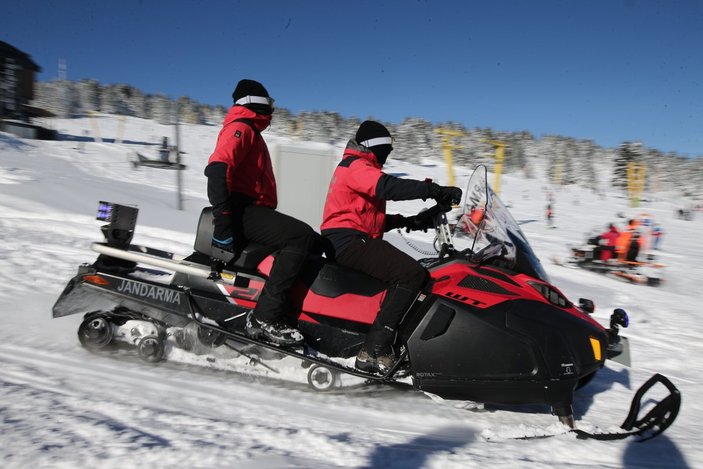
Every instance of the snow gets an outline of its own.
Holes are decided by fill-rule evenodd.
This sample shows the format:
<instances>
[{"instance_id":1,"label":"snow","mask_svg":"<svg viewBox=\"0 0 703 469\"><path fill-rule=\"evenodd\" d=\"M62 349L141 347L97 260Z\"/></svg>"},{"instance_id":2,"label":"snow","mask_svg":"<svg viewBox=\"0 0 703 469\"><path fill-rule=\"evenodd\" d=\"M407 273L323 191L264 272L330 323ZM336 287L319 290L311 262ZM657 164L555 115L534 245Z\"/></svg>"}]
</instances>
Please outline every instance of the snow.
<instances>
[{"instance_id":1,"label":"snow","mask_svg":"<svg viewBox=\"0 0 703 469\"><path fill-rule=\"evenodd\" d=\"M175 171L131 167L134 151L155 156L162 136L172 136L172 129L147 120L101 115L96 120L104 143L89 141L97 126L88 119L52 121L64 140L51 142L26 140L0 133L0 453L1 467L235 467L264 468L395 467L399 468L498 467L703 467L703 451L699 443L703 418L702 368L703 330L700 317L703 252L698 244L703 226L701 213L692 222L676 219L673 211L686 203L666 194L652 194L652 201L638 209L628 208L622 195L611 191L602 197L575 187L555 191L555 229L549 229L543 218L548 187L544 181L522 179L519 175L503 176L501 198L509 205L555 285L571 299L590 298L596 303L595 318L606 325L612 308L621 307L629 311L632 326L624 332L630 339L633 361L631 369L610 361L594 380L576 394L575 415L584 429L614 429L623 421L635 390L656 371L672 379L684 398L678 420L665 433L647 443L582 441L567 433L546 440L512 440L511 436L564 431L544 406L497 406L437 400L413 390L390 387L357 388L352 378L342 382L349 387L318 394L305 386L305 371L292 359L270 360L276 374L223 347L201 356L168 348L168 361L150 366L129 353L92 354L81 347L75 334L82 315L51 319L51 307L79 265L96 258L88 246L102 237L94 214L99 200L138 205L140 212L134 242L186 255L191 252L199 210L207 204L203 169L220 129L212 126L181 126L181 138L187 170L183 172L183 211L177 210ZM658 259L666 265L666 283L656 288L632 284L551 263L550 256L566 256L568 244L580 243L589 230L645 211L666 229ZM390 159L386 172L446 181L446 170L439 158L412 165ZM392 203L389 210L409 214L419 211L423 202ZM430 249L430 235L415 232L404 238L425 250ZM389 233L387 239L419 258L397 233ZM457 185L464 186L473 168L456 168ZM290 140L265 132L268 142Z\"/></svg>"}]
</instances>

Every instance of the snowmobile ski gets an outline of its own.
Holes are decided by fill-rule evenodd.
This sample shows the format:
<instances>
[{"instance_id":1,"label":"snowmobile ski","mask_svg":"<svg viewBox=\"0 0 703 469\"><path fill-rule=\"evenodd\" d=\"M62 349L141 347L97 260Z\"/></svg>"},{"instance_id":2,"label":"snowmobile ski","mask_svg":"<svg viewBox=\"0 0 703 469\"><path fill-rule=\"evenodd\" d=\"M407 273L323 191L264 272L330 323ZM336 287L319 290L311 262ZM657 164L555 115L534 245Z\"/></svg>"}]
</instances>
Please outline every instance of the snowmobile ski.
<instances>
[{"instance_id":1,"label":"snowmobile ski","mask_svg":"<svg viewBox=\"0 0 703 469\"><path fill-rule=\"evenodd\" d=\"M640 387L633 398L628 415L620 426L621 431L601 431L589 432L579 428L567 428L562 432L535 431L535 434L503 437L485 437L489 441L494 441L508 439L532 440L550 438L568 434L575 434L577 439L585 440L614 441L635 437L637 442L644 442L657 436L666 430L675 420L680 409L681 399L680 392L670 380L661 374L655 374ZM669 394L659 401L640 418L638 416L642 409L643 397L655 384L661 384L668 390ZM650 399L646 403L651 404Z\"/></svg>"}]
</instances>

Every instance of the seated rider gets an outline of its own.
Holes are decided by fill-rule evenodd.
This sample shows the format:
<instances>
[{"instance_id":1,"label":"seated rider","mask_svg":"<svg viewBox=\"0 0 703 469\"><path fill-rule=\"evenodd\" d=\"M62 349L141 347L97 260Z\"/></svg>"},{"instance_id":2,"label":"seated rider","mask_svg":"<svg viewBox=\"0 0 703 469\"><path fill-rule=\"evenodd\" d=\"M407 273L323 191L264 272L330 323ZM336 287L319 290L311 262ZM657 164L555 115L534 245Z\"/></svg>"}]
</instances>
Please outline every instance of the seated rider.
<instances>
[{"instance_id":1,"label":"seated rider","mask_svg":"<svg viewBox=\"0 0 703 469\"><path fill-rule=\"evenodd\" d=\"M632 257L630 253L633 238L635 238L635 233L637 233L637 243L638 247L637 251L639 251L639 242L640 244L639 234L637 230L639 225L638 221L635 219L630 219L626 228L620 232L616 241L615 249L618 255L618 259L621 261L625 261Z\"/></svg>"},{"instance_id":2,"label":"seated rider","mask_svg":"<svg viewBox=\"0 0 703 469\"><path fill-rule=\"evenodd\" d=\"M640 241L641 243L640 235L638 231L634 231L627 251L626 257L626 261L631 262L637 262L637 258L640 250Z\"/></svg>"},{"instance_id":3,"label":"seated rider","mask_svg":"<svg viewBox=\"0 0 703 469\"><path fill-rule=\"evenodd\" d=\"M263 338L280 345L294 345L302 342L304 338L287 315L289 293L302 270L308 254L314 250L318 236L309 225L277 210L277 189L268 148L262 133L270 124L274 110L272 99L263 85L255 80L243 79L238 82L233 94L233 105L225 118L212 154L205 169L208 197L213 209L214 224L212 243L214 247L239 255L244 246L250 241L275 248L277 252L269 274L255 308L247 314L246 333L251 338Z\"/></svg>"},{"instance_id":4,"label":"seated rider","mask_svg":"<svg viewBox=\"0 0 703 469\"><path fill-rule=\"evenodd\" d=\"M169 158L171 150L168 143L168 137L163 137L162 143L159 149L159 153L161 161L164 162L169 162Z\"/></svg>"},{"instance_id":5,"label":"seated rider","mask_svg":"<svg viewBox=\"0 0 703 469\"><path fill-rule=\"evenodd\" d=\"M616 226L610 223L607 231L599 235L599 240L598 245L594 250L594 259L605 261L615 257L615 250L618 238L620 234Z\"/></svg>"},{"instance_id":6,"label":"seated rider","mask_svg":"<svg viewBox=\"0 0 703 469\"><path fill-rule=\"evenodd\" d=\"M378 373L386 373L398 359L393 349L398 325L428 279L428 272L411 257L382 239L384 232L394 228L427 229L432 221L398 215L386 215L386 200L394 201L432 198L448 205L459 203L463 192L457 187L443 187L430 182L398 178L384 173L382 168L393 148L391 134L384 125L374 121L365 121L360 126L354 138L349 141L331 180L324 209L321 233L334 247L336 262L382 280L389 285L377 316L356 359L356 366L361 370Z\"/></svg>"}]
</instances>

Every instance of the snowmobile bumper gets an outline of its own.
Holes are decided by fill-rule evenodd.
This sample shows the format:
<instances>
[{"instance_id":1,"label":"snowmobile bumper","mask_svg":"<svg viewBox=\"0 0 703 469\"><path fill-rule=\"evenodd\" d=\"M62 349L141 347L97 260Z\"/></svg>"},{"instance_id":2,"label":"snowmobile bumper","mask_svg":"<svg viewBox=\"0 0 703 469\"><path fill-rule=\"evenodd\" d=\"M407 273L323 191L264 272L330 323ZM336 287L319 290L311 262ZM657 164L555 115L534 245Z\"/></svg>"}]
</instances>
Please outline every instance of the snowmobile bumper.
<instances>
[{"instance_id":1,"label":"snowmobile bumper","mask_svg":"<svg viewBox=\"0 0 703 469\"><path fill-rule=\"evenodd\" d=\"M79 274L70 280L52 308L52 313L54 318L97 311L112 311L120 306L136 313L140 313L162 322L178 327L185 326L190 320L188 316L188 301L184 292L178 289L165 285L138 279L125 275L108 273L96 270L93 266L85 264L79 268Z\"/></svg>"}]
</instances>

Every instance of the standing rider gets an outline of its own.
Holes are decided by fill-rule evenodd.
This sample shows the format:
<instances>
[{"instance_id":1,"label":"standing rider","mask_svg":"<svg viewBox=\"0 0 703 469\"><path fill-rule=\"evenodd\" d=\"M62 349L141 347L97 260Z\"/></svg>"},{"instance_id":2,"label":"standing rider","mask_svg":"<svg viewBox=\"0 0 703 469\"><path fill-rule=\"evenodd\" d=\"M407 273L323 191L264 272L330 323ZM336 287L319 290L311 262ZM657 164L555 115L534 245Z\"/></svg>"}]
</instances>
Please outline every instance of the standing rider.
<instances>
[{"instance_id":1,"label":"standing rider","mask_svg":"<svg viewBox=\"0 0 703 469\"><path fill-rule=\"evenodd\" d=\"M331 180L324 209L321 233L333 244L336 262L382 280L389 285L377 316L356 359L356 367L362 370L378 373L386 373L397 360L393 346L398 325L426 282L428 274L414 259L383 239L383 233L394 228L427 229L432 221L398 215L386 215L386 200L394 201L432 198L447 205L460 203L462 191L455 187L443 187L430 182L398 178L384 173L382 168L393 148L391 134L384 125L374 121L365 121L360 126L354 138L349 141Z\"/></svg>"}]
</instances>

